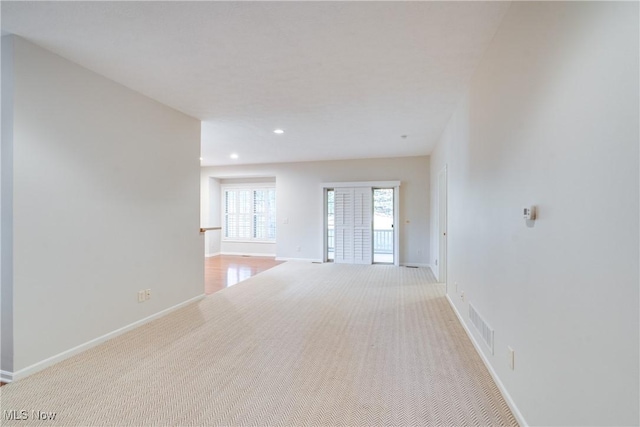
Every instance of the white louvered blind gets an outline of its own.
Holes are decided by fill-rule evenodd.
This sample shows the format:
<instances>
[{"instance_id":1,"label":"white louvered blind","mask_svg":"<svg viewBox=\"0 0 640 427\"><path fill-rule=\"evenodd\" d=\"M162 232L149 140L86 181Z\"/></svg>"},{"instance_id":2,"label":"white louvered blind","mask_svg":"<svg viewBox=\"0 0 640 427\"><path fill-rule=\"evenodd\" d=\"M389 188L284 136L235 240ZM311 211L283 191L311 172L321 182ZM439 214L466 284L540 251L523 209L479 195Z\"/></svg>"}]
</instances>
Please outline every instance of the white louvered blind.
<instances>
[{"instance_id":1,"label":"white louvered blind","mask_svg":"<svg viewBox=\"0 0 640 427\"><path fill-rule=\"evenodd\" d=\"M275 240L276 225L275 212L276 214L275 195L275 189L271 188L269 189L258 189L253 191L254 200L253 225L253 238L260 240Z\"/></svg>"},{"instance_id":2,"label":"white louvered blind","mask_svg":"<svg viewBox=\"0 0 640 427\"><path fill-rule=\"evenodd\" d=\"M372 264L372 189L368 187L359 187L355 188L346 187L335 189L335 263L342 263Z\"/></svg>"},{"instance_id":3,"label":"white louvered blind","mask_svg":"<svg viewBox=\"0 0 640 427\"><path fill-rule=\"evenodd\" d=\"M232 239L249 239L251 236L251 190L239 189L225 190L225 237Z\"/></svg>"},{"instance_id":4,"label":"white louvered blind","mask_svg":"<svg viewBox=\"0 0 640 427\"><path fill-rule=\"evenodd\" d=\"M334 204L335 214L334 218L335 224L335 254L334 263L353 263L353 204L354 188L336 188L334 194Z\"/></svg>"},{"instance_id":5,"label":"white louvered blind","mask_svg":"<svg viewBox=\"0 0 640 427\"><path fill-rule=\"evenodd\" d=\"M372 264L372 213L373 207L372 192L372 188L366 187L362 188L354 188L354 196L353 211L354 215L353 226L353 263L360 264Z\"/></svg>"},{"instance_id":6,"label":"white louvered blind","mask_svg":"<svg viewBox=\"0 0 640 427\"><path fill-rule=\"evenodd\" d=\"M252 241L275 241L276 235L276 219L275 188L230 188L224 190L223 196L224 210L224 239L229 240Z\"/></svg>"}]
</instances>

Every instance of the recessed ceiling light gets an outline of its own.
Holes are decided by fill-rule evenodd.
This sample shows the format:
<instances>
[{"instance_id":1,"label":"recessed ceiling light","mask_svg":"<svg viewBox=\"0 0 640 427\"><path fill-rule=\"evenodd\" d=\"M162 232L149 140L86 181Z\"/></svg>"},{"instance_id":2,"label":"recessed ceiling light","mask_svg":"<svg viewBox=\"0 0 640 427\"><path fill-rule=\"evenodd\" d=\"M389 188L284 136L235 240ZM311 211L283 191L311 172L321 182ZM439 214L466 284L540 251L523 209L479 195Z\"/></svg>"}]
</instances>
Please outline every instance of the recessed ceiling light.
<instances>
[{"instance_id":1,"label":"recessed ceiling light","mask_svg":"<svg viewBox=\"0 0 640 427\"><path fill-rule=\"evenodd\" d=\"M284 130L280 129L275 129L273 132L277 134L283 134L284 132Z\"/></svg>"},{"instance_id":2,"label":"recessed ceiling light","mask_svg":"<svg viewBox=\"0 0 640 427\"><path fill-rule=\"evenodd\" d=\"M234 153L233 152L230 156L231 159L237 159L239 158L238 154Z\"/></svg>"},{"instance_id":3,"label":"recessed ceiling light","mask_svg":"<svg viewBox=\"0 0 640 427\"><path fill-rule=\"evenodd\" d=\"M202 161L203 159L203 157L200 157L199 160Z\"/></svg>"}]
</instances>

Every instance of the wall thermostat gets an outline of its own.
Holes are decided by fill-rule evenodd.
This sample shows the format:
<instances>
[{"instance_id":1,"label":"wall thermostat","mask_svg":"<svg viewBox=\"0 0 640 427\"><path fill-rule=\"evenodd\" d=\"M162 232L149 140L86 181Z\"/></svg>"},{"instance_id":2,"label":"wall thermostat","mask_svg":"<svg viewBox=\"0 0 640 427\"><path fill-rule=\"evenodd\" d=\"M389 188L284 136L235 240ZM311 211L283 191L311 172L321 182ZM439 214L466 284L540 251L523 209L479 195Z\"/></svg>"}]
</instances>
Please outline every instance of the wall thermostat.
<instances>
[{"instance_id":1,"label":"wall thermostat","mask_svg":"<svg viewBox=\"0 0 640 427\"><path fill-rule=\"evenodd\" d=\"M535 206L529 206L531 207L527 207L523 208L523 218L527 220L535 220L536 218L536 210Z\"/></svg>"}]
</instances>

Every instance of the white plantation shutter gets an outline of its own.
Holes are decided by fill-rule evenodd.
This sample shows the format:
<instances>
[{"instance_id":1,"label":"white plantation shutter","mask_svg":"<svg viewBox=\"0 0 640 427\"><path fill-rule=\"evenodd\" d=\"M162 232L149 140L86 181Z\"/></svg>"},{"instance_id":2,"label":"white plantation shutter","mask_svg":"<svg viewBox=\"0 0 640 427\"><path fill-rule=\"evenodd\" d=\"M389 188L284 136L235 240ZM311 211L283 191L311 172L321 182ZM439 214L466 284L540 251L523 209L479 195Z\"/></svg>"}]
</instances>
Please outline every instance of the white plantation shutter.
<instances>
[{"instance_id":1,"label":"white plantation shutter","mask_svg":"<svg viewBox=\"0 0 640 427\"><path fill-rule=\"evenodd\" d=\"M335 188L334 198L335 202L335 255L334 262L341 263L372 264L372 189L369 187L345 188Z\"/></svg>"},{"instance_id":2,"label":"white plantation shutter","mask_svg":"<svg viewBox=\"0 0 640 427\"><path fill-rule=\"evenodd\" d=\"M275 216L275 189L272 188L268 189L258 189L253 191L254 202L253 221L253 238L260 240L274 240L275 238L276 221Z\"/></svg>"},{"instance_id":3,"label":"white plantation shutter","mask_svg":"<svg viewBox=\"0 0 640 427\"><path fill-rule=\"evenodd\" d=\"M238 211L236 215L237 219L237 225L238 229L237 234L237 239L249 239L251 236L251 190L236 190Z\"/></svg>"},{"instance_id":4,"label":"white plantation shutter","mask_svg":"<svg viewBox=\"0 0 640 427\"><path fill-rule=\"evenodd\" d=\"M228 190L224 192L225 196L225 204L224 208L225 216L224 218L225 224L224 228L225 232L224 236L227 238L234 238L237 236L238 232L237 220L236 216L237 210L237 195L235 190Z\"/></svg>"},{"instance_id":5,"label":"white plantation shutter","mask_svg":"<svg viewBox=\"0 0 640 427\"><path fill-rule=\"evenodd\" d=\"M354 199L353 210L354 214L353 227L353 263L360 264L372 264L372 213L373 207L372 192L372 188L368 187L354 188Z\"/></svg>"},{"instance_id":6,"label":"white plantation shutter","mask_svg":"<svg viewBox=\"0 0 640 427\"><path fill-rule=\"evenodd\" d=\"M253 241L251 240L275 241L276 233L275 188L261 188L257 189L247 188L230 188L224 190L224 239L230 240Z\"/></svg>"},{"instance_id":7,"label":"white plantation shutter","mask_svg":"<svg viewBox=\"0 0 640 427\"><path fill-rule=\"evenodd\" d=\"M266 222L267 212L266 214L265 190L254 190L253 193L254 198L253 223L253 237L256 238L261 239L265 238Z\"/></svg>"},{"instance_id":8,"label":"white plantation shutter","mask_svg":"<svg viewBox=\"0 0 640 427\"><path fill-rule=\"evenodd\" d=\"M334 212L335 248L334 263L353 263L353 206L354 188L336 188L334 191Z\"/></svg>"}]
</instances>

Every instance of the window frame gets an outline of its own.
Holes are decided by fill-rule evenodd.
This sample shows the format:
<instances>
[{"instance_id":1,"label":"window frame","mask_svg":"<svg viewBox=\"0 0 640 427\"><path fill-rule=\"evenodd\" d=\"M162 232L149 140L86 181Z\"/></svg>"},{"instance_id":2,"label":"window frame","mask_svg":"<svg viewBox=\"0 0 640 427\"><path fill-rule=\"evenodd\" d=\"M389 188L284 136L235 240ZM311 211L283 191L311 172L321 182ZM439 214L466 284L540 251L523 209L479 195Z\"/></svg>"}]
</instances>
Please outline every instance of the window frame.
<instances>
[{"instance_id":1,"label":"window frame","mask_svg":"<svg viewBox=\"0 0 640 427\"><path fill-rule=\"evenodd\" d=\"M221 185L221 209L222 227L221 240L225 242L252 243L265 243L272 244L276 243L277 236L277 213L275 205L277 202L277 196L275 183L243 183L241 184L229 184ZM225 237L228 235L227 228L228 223L227 218L228 214L226 201L227 197L227 192L232 190L241 191L250 191L250 211L249 216L250 230L248 238L232 237ZM272 222L268 211L267 214L265 227L267 227L266 231L268 236L268 224L273 223L276 229L275 233L276 237L272 239L266 238L260 238L254 237L256 234L256 204L255 191L274 191L274 205Z\"/></svg>"}]
</instances>

